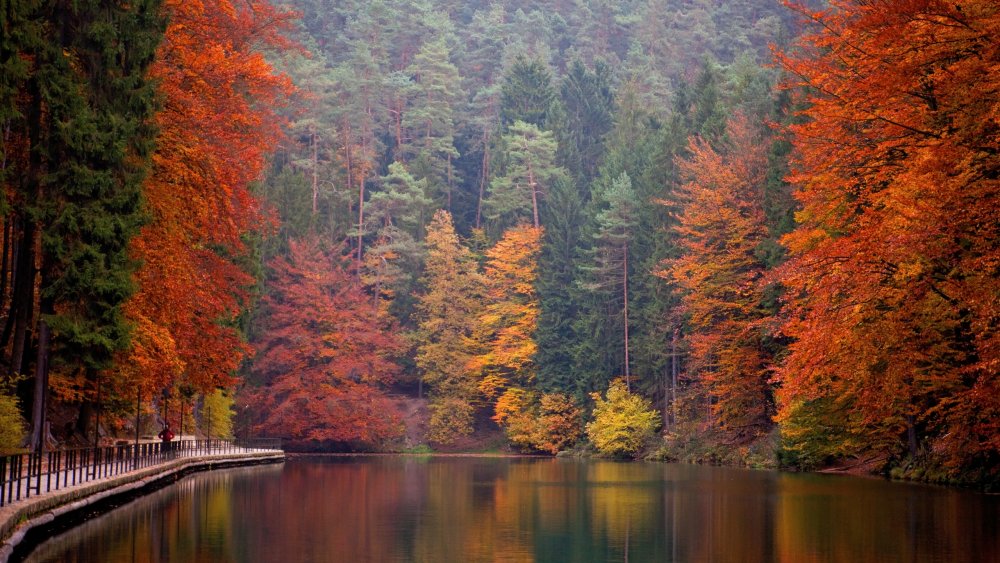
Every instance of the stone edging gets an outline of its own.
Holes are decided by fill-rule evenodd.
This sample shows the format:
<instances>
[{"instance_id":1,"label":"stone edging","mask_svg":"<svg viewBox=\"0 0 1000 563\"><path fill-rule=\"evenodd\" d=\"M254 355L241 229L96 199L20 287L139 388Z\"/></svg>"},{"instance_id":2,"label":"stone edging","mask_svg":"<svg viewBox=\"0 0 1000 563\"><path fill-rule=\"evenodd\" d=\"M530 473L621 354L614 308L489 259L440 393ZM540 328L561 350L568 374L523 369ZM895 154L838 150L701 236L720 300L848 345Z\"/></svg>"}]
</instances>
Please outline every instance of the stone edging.
<instances>
[{"instance_id":1,"label":"stone edging","mask_svg":"<svg viewBox=\"0 0 1000 563\"><path fill-rule=\"evenodd\" d=\"M32 498L24 502L0 508L0 562L6 563L15 550L32 530L49 525L58 520L67 518L84 509L115 498L141 495L144 489L154 490L188 473L235 466L283 462L286 458L283 452L238 453L179 458L166 463L104 480L82 484Z\"/></svg>"}]
</instances>

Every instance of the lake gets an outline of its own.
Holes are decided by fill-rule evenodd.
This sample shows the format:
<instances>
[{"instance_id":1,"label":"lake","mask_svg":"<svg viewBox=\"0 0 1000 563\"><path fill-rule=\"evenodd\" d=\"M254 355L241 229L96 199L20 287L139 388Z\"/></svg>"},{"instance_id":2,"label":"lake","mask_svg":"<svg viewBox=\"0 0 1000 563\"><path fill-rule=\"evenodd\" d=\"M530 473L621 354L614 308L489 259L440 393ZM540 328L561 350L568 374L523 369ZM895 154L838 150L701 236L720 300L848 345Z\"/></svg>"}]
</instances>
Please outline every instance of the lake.
<instances>
[{"instance_id":1,"label":"lake","mask_svg":"<svg viewBox=\"0 0 1000 563\"><path fill-rule=\"evenodd\" d=\"M428 562L703 562L1000 562L1000 497L964 491L887 482L873 479L670 464L534 458L361 456L297 458L282 465L232 469L196 474L85 523L36 547L28 562Z\"/></svg>"}]
</instances>

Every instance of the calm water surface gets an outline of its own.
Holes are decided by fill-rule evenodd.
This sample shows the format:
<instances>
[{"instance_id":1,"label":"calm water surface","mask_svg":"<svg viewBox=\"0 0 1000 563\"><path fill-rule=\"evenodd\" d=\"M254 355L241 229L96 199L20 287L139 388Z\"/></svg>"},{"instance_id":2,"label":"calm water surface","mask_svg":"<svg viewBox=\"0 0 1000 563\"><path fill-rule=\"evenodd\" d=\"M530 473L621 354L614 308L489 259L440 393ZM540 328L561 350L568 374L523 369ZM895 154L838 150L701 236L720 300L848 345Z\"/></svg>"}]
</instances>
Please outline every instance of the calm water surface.
<instances>
[{"instance_id":1,"label":"calm water surface","mask_svg":"<svg viewBox=\"0 0 1000 563\"><path fill-rule=\"evenodd\" d=\"M857 478L791 474L681 465L514 458L347 457L297 459L278 466L237 469L198 474L86 523L37 547L28 561L77 562L562 562L646 561L710 562L1000 562L1000 497Z\"/></svg>"}]
</instances>

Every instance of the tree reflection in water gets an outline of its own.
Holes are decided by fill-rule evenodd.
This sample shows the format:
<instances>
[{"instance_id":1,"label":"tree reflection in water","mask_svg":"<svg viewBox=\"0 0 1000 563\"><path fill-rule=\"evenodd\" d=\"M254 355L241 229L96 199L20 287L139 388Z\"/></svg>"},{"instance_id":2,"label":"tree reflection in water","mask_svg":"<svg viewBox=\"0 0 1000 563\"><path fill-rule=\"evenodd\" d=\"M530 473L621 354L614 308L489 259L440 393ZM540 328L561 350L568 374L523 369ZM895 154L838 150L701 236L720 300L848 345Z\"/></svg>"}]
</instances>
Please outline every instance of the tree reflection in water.
<instances>
[{"instance_id":1,"label":"tree reflection in water","mask_svg":"<svg viewBox=\"0 0 1000 563\"><path fill-rule=\"evenodd\" d=\"M677 465L553 459L375 456L310 458L275 466L229 470L196 475L84 524L36 548L29 561L212 562L305 561L384 562L729 561L838 562L875 561L1000 561L1000 498L946 489L903 485L874 480Z\"/></svg>"}]
</instances>

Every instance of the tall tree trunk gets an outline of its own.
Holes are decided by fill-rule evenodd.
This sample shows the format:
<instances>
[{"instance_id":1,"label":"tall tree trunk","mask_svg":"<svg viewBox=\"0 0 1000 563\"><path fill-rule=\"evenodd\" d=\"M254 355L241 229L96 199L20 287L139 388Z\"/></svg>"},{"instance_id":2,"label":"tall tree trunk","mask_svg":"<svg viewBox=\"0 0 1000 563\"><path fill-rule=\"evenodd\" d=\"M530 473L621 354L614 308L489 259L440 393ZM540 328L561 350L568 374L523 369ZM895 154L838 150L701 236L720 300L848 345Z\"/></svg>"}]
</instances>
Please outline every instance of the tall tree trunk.
<instances>
[{"instance_id":1,"label":"tall tree trunk","mask_svg":"<svg viewBox=\"0 0 1000 563\"><path fill-rule=\"evenodd\" d=\"M484 132L483 141L483 155L481 169L481 174L476 214L476 222L475 224L478 230L481 226L481 217L483 200L485 195L485 187L489 174L490 158L489 141L489 137L488 133Z\"/></svg>"},{"instance_id":2,"label":"tall tree trunk","mask_svg":"<svg viewBox=\"0 0 1000 563\"><path fill-rule=\"evenodd\" d=\"M312 147L312 216L315 217L318 211L318 149L317 136L313 125L313 129L311 133Z\"/></svg>"},{"instance_id":3,"label":"tall tree trunk","mask_svg":"<svg viewBox=\"0 0 1000 563\"><path fill-rule=\"evenodd\" d=\"M25 350L30 340L30 335L35 297L35 283L37 272L35 261L35 250L38 238L36 226L32 221L25 221L16 269L15 285L12 300L12 314L14 318L13 331L13 343L10 361L11 370L18 373L24 373L27 364Z\"/></svg>"},{"instance_id":4,"label":"tall tree trunk","mask_svg":"<svg viewBox=\"0 0 1000 563\"><path fill-rule=\"evenodd\" d=\"M12 217L12 223L11 252L10 277L11 295L10 300L3 303L6 309L6 319L0 339L0 356L5 361L10 362L11 358L5 357L4 352L7 350L14 327L17 306L18 284L19 250L21 245L21 241L18 235L20 231L18 226L20 222L16 217ZM11 362L8 367L15 371Z\"/></svg>"},{"instance_id":5,"label":"tall tree trunk","mask_svg":"<svg viewBox=\"0 0 1000 563\"><path fill-rule=\"evenodd\" d=\"M628 245L624 245L623 260L623 286L624 308L624 339L625 365L624 367L627 391L631 392L630 383L630 361L629 338L629 315L628 308L629 304L628 293Z\"/></svg>"},{"instance_id":6,"label":"tall tree trunk","mask_svg":"<svg viewBox=\"0 0 1000 563\"><path fill-rule=\"evenodd\" d=\"M531 167L530 162L528 167L529 185L531 192L533 211L533 224L536 229L540 227L537 193L537 187L532 167Z\"/></svg>"},{"instance_id":7,"label":"tall tree trunk","mask_svg":"<svg viewBox=\"0 0 1000 563\"><path fill-rule=\"evenodd\" d=\"M16 305L18 310L11 313L16 315L13 331L13 344L10 365L11 370L18 373L26 373L28 363L25 357L33 318L35 297L35 283L37 274L36 261L36 253L40 240L40 229L33 217L22 216L22 234L16 269L16 284L12 298L12 306ZM42 133L42 105L41 88L36 77L28 81L30 101L27 112L29 147L35 147L41 145ZM30 199L31 204L38 205L45 201L41 183L43 163L40 151L31 150L27 175L23 180L24 192Z\"/></svg>"},{"instance_id":8,"label":"tall tree trunk","mask_svg":"<svg viewBox=\"0 0 1000 563\"><path fill-rule=\"evenodd\" d=\"M448 154L447 159L447 209L450 214L452 211L452 193L453 189L452 180L452 169L451 154Z\"/></svg>"},{"instance_id":9,"label":"tall tree trunk","mask_svg":"<svg viewBox=\"0 0 1000 563\"><path fill-rule=\"evenodd\" d=\"M0 312L6 307L7 301L8 278L10 273L10 264L11 247L13 243L13 232L12 217L8 215L4 219L3 227L2 244L0 247L0 252L2 252L2 257L0 257Z\"/></svg>"},{"instance_id":10,"label":"tall tree trunk","mask_svg":"<svg viewBox=\"0 0 1000 563\"><path fill-rule=\"evenodd\" d=\"M393 151L397 161L402 161L400 153L402 146L402 121L401 117L405 103L401 100L397 100L396 109L392 113L394 114L395 136L396 145Z\"/></svg>"},{"instance_id":11,"label":"tall tree trunk","mask_svg":"<svg viewBox=\"0 0 1000 563\"><path fill-rule=\"evenodd\" d=\"M54 313L54 304L50 298L43 298L40 310L39 331L37 355L35 368L34 391L32 410L32 431L30 441L31 451L38 452L42 451L45 437L46 413L49 375L49 362L51 343L51 332L46 320L46 315Z\"/></svg>"},{"instance_id":12,"label":"tall tree trunk","mask_svg":"<svg viewBox=\"0 0 1000 563\"><path fill-rule=\"evenodd\" d=\"M916 419L914 415L910 414L905 416L906 421L909 453L912 459L918 455L918 440L916 428Z\"/></svg>"},{"instance_id":13,"label":"tall tree trunk","mask_svg":"<svg viewBox=\"0 0 1000 563\"><path fill-rule=\"evenodd\" d=\"M358 277L360 278L362 258L363 244L364 212L365 177L361 177L358 182L359 190L359 195L358 224L357 247L357 269Z\"/></svg>"},{"instance_id":14,"label":"tall tree trunk","mask_svg":"<svg viewBox=\"0 0 1000 563\"><path fill-rule=\"evenodd\" d=\"M679 335L679 329L675 328L672 335L671 344L671 413L673 425L677 425L677 395L678 373L678 366L677 343Z\"/></svg>"}]
</instances>

